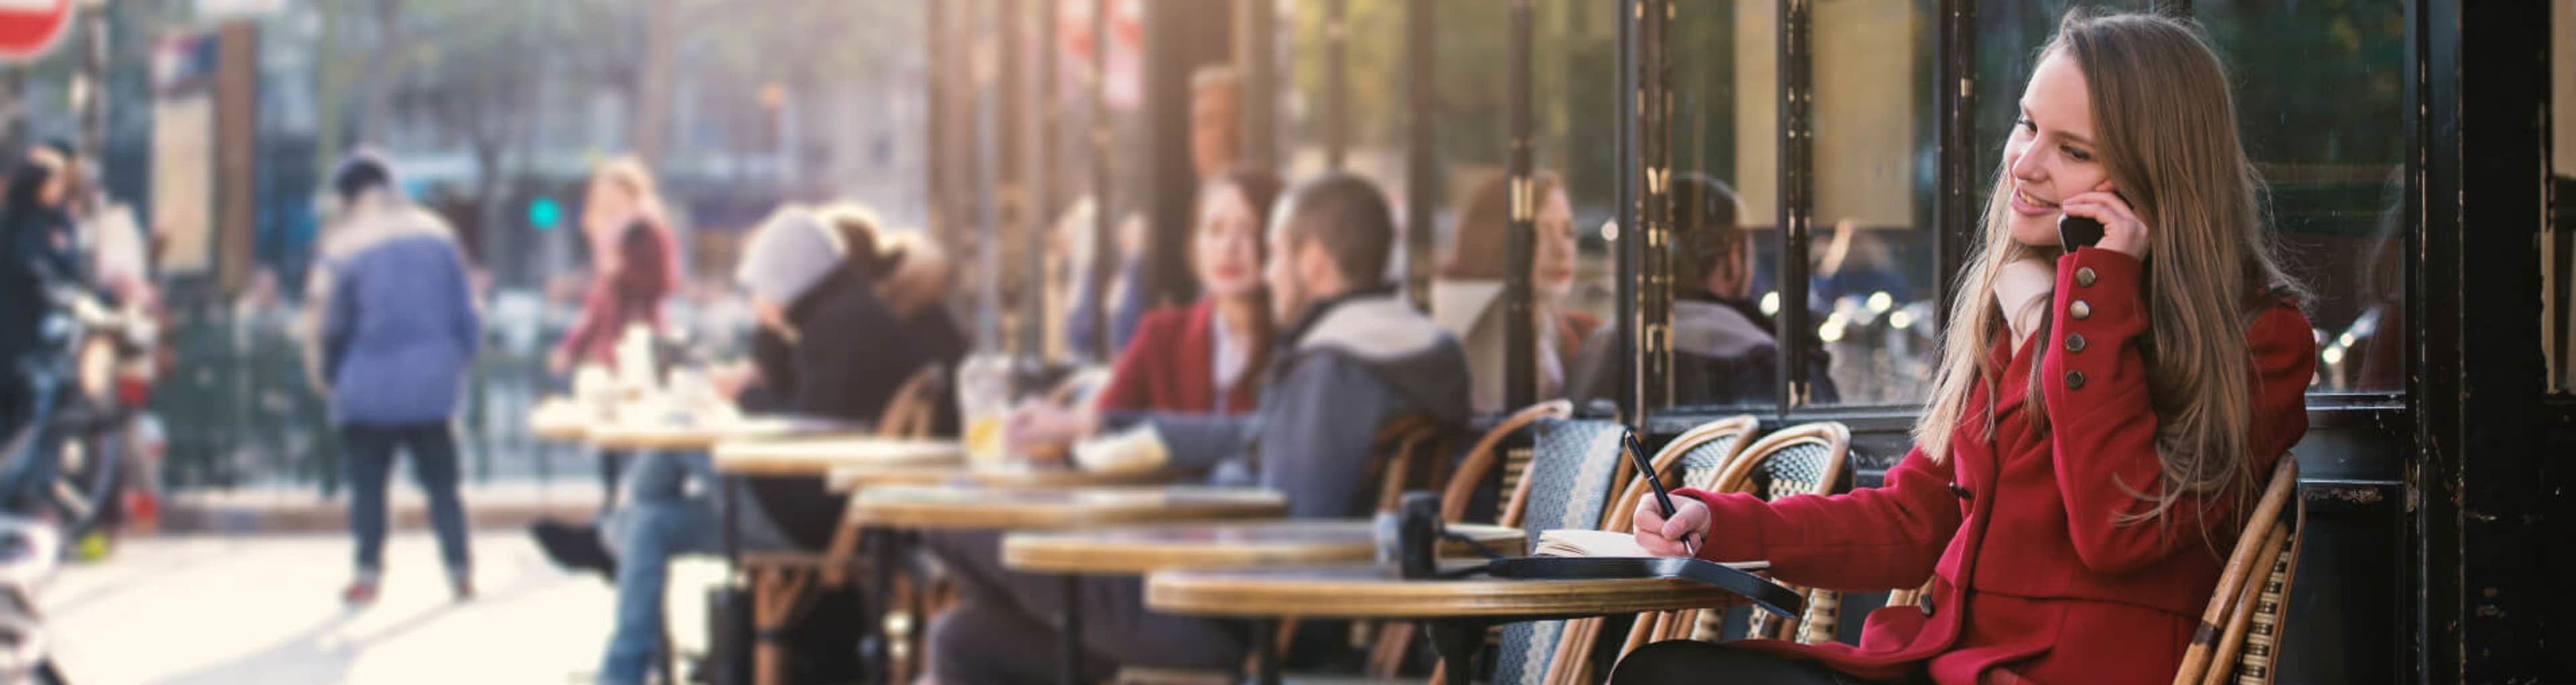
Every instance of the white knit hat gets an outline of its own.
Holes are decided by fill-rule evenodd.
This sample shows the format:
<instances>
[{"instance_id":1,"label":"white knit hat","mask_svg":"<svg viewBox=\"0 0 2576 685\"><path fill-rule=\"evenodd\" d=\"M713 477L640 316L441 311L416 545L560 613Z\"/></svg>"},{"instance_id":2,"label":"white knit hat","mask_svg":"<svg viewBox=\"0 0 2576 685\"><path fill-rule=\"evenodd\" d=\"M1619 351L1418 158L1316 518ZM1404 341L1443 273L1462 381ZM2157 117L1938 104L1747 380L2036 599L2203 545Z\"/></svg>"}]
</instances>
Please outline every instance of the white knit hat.
<instances>
[{"instance_id":1,"label":"white knit hat","mask_svg":"<svg viewBox=\"0 0 2576 685\"><path fill-rule=\"evenodd\" d=\"M790 306L841 265L848 250L840 234L806 208L787 205L765 219L750 238L739 262L737 278L754 296Z\"/></svg>"}]
</instances>

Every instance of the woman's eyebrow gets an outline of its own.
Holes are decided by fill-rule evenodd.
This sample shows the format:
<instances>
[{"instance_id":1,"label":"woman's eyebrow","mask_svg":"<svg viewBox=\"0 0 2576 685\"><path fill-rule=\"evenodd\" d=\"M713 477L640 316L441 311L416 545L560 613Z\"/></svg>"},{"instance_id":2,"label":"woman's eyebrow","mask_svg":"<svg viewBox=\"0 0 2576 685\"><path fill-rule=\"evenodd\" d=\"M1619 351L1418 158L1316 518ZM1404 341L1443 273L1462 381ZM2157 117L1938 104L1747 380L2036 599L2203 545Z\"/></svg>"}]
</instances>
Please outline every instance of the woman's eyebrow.
<instances>
[{"instance_id":1,"label":"woman's eyebrow","mask_svg":"<svg viewBox=\"0 0 2576 685\"><path fill-rule=\"evenodd\" d=\"M2059 130L2053 132L2067 142L2083 146L2090 147L2094 145L2088 137L2070 132ZM2027 103L2020 103L2019 106L2021 118L2031 121L2034 128L2038 127L2037 118L2031 114Z\"/></svg>"}]
</instances>

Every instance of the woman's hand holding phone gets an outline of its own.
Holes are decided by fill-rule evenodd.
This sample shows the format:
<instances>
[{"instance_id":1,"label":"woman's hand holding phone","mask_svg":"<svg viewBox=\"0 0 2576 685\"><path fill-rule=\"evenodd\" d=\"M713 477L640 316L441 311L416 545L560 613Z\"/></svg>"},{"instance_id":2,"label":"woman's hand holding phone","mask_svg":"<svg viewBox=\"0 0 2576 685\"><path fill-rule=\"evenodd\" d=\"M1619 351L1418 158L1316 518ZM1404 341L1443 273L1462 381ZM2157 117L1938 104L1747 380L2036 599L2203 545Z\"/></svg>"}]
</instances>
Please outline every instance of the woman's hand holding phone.
<instances>
[{"instance_id":1,"label":"woman's hand holding phone","mask_svg":"<svg viewBox=\"0 0 2576 685\"><path fill-rule=\"evenodd\" d=\"M2071 196L2059 204L2065 214L2093 219L2103 225L2103 237L2094 247L2121 252L2142 260L2146 258L2150 249L2149 230L2137 216L2126 200L2112 191L2092 191Z\"/></svg>"},{"instance_id":2,"label":"woman's hand holding phone","mask_svg":"<svg viewBox=\"0 0 2576 685\"><path fill-rule=\"evenodd\" d=\"M1662 514L1659 504L1649 497L1641 498L1632 517L1632 533L1637 543L1649 552L1660 557L1692 557L1692 552L1685 539L1705 541L1712 517L1706 504L1693 497L1674 497L1676 512L1668 518Z\"/></svg>"}]
</instances>

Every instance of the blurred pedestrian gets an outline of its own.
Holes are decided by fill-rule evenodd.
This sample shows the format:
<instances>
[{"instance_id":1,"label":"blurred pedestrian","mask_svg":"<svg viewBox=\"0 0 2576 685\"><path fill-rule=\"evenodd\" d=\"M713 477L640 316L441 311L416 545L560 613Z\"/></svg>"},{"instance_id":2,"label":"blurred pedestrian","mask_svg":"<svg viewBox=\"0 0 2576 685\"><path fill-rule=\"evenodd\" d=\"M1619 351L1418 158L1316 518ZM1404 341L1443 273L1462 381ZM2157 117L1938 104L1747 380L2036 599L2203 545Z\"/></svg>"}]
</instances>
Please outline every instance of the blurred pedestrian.
<instances>
[{"instance_id":1,"label":"blurred pedestrian","mask_svg":"<svg viewBox=\"0 0 2576 685\"><path fill-rule=\"evenodd\" d=\"M1101 391L1098 404L1103 411L1165 411L1239 414L1252 411L1269 355L1274 327L1267 292L1262 283L1264 264L1263 246L1271 207L1284 188L1281 180L1265 172L1236 169L1202 183L1197 225L1192 232L1192 266L1205 296L1192 305L1161 308L1146 315L1118 360L1108 385Z\"/></svg>"},{"instance_id":2,"label":"blurred pedestrian","mask_svg":"<svg viewBox=\"0 0 2576 685\"><path fill-rule=\"evenodd\" d=\"M41 342L39 323L52 305L44 290L46 283L76 278L79 274L74 248L73 224L65 206L69 196L68 161L50 148L39 148L29 153L7 178L5 205L0 205L0 234L5 234L5 259L0 259L0 360L10 371L0 390L0 418L12 429L25 420L30 390L15 372L23 358L36 351Z\"/></svg>"},{"instance_id":3,"label":"blurred pedestrian","mask_svg":"<svg viewBox=\"0 0 2576 685\"><path fill-rule=\"evenodd\" d=\"M326 235L312 275L308 309L322 313L315 347L344 450L343 465L350 482L350 524L356 539L356 576L343 592L344 602L367 604L377 596L386 526L386 486L395 450L409 452L418 483L425 491L451 589L460 602L473 594L452 420L481 335L466 261L448 225L406 201L398 192L391 164L376 154L359 151L343 161L330 178L339 213Z\"/></svg>"}]
</instances>

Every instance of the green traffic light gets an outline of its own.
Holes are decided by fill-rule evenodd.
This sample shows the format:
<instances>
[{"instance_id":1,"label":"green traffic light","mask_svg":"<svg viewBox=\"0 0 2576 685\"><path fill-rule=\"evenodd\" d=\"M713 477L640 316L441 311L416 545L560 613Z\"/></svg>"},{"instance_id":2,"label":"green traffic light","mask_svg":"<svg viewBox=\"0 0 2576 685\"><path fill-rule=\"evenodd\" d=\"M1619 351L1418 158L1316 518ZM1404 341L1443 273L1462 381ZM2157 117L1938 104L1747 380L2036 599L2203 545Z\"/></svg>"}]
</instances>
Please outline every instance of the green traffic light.
<instances>
[{"instance_id":1,"label":"green traffic light","mask_svg":"<svg viewBox=\"0 0 2576 685\"><path fill-rule=\"evenodd\" d=\"M531 201L527 210L528 222L539 231L551 230L562 221L562 209L560 203L550 196L541 195Z\"/></svg>"}]
</instances>

